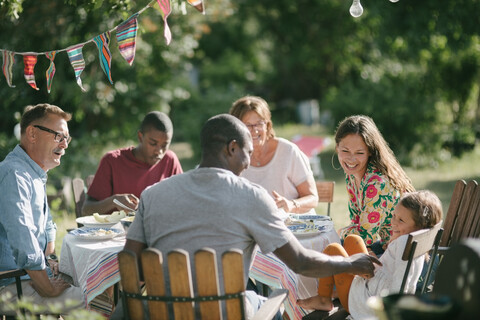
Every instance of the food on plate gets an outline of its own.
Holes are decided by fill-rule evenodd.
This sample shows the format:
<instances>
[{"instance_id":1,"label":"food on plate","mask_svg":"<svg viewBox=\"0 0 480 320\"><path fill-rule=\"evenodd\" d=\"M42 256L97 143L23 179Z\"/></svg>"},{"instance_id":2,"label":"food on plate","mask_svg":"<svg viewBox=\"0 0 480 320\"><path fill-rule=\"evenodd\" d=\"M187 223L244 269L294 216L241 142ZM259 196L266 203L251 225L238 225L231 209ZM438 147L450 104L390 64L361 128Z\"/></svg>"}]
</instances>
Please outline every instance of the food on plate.
<instances>
[{"instance_id":1,"label":"food on plate","mask_svg":"<svg viewBox=\"0 0 480 320\"><path fill-rule=\"evenodd\" d=\"M289 217L284 221L286 225L300 225L305 223L306 222L295 218L291 216Z\"/></svg>"},{"instance_id":2,"label":"food on plate","mask_svg":"<svg viewBox=\"0 0 480 320\"><path fill-rule=\"evenodd\" d=\"M109 223L118 222L122 219L126 217L126 213L123 211L116 211L109 215L101 215L97 213L94 213L93 216L94 217L96 221L103 223Z\"/></svg>"},{"instance_id":3,"label":"food on plate","mask_svg":"<svg viewBox=\"0 0 480 320\"><path fill-rule=\"evenodd\" d=\"M93 229L89 230L85 233L82 233L78 234L79 236L86 237L96 237L113 236L117 234L119 232L117 232L112 229L107 229L100 228L102 229Z\"/></svg>"}]
</instances>

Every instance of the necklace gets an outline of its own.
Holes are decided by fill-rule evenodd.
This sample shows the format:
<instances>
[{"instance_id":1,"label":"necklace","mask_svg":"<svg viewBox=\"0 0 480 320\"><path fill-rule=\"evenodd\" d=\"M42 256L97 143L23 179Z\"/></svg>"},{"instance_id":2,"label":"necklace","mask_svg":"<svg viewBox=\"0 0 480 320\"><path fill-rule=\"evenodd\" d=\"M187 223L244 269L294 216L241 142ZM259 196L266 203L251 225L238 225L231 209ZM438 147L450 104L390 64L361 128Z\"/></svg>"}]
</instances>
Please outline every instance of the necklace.
<instances>
[{"instance_id":1,"label":"necklace","mask_svg":"<svg viewBox=\"0 0 480 320\"><path fill-rule=\"evenodd\" d=\"M255 158L251 157L251 162L253 165L258 167L261 166L261 161L257 160L259 159L253 159Z\"/></svg>"}]
</instances>

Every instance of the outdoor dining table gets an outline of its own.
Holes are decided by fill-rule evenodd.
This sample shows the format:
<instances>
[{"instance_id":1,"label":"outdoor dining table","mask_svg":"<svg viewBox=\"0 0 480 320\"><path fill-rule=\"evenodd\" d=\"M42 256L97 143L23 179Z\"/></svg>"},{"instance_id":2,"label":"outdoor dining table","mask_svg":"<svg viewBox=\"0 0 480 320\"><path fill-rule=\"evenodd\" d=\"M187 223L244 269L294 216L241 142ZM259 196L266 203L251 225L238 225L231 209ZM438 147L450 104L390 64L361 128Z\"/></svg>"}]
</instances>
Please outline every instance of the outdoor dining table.
<instances>
[{"instance_id":1,"label":"outdoor dining table","mask_svg":"<svg viewBox=\"0 0 480 320\"><path fill-rule=\"evenodd\" d=\"M257 251L249 274L250 277L263 284L273 288L284 288L289 290L289 294L284 303L285 310L290 320L299 320L313 310L306 310L296 305L296 300L307 298L311 296L317 295L317 291L318 279L307 277L297 274L290 269L272 253L264 254L260 251ZM327 245L335 242L340 244L340 239L334 228L332 223L331 227L322 232L300 235L296 235L299 241L305 248L317 251L322 252Z\"/></svg>"},{"instance_id":2,"label":"outdoor dining table","mask_svg":"<svg viewBox=\"0 0 480 320\"><path fill-rule=\"evenodd\" d=\"M79 286L83 291L88 309L94 310L108 316L112 310L112 305L91 304L92 300L120 281L120 276L117 257L117 253L123 249L126 239L124 234L109 239L99 240L89 240L80 238L70 234L66 234L63 240L59 267L59 271L71 277L75 286ZM112 228L122 229L121 224L117 224Z\"/></svg>"},{"instance_id":3,"label":"outdoor dining table","mask_svg":"<svg viewBox=\"0 0 480 320\"><path fill-rule=\"evenodd\" d=\"M100 240L89 240L80 238L68 233L63 240L59 267L61 272L71 277L74 285L79 286L83 291L86 301L87 308L109 316L112 306L92 304L93 300L120 281L120 277L117 254L123 249L126 239L124 234L110 239ZM295 301L299 298L306 298L316 294L317 290L317 279L302 276L295 273L291 270L273 254L263 254L258 251L255 256L249 276L266 285L276 288L285 288L289 290L289 294L284 304L285 310L291 320L299 319L310 312L297 306ZM322 232L296 236L304 247L321 252L329 243L340 242L339 238L333 227L333 222L332 227ZM121 224L112 227L121 230Z\"/></svg>"}]
</instances>

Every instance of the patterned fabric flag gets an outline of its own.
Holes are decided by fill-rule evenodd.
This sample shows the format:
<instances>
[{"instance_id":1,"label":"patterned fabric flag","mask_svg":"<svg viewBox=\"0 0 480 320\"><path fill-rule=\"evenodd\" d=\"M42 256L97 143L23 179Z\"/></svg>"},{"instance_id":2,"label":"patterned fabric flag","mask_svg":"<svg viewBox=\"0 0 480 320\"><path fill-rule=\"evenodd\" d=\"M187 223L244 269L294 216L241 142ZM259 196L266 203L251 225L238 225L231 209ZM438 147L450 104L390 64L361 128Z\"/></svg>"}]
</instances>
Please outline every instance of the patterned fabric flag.
<instances>
[{"instance_id":1,"label":"patterned fabric flag","mask_svg":"<svg viewBox=\"0 0 480 320\"><path fill-rule=\"evenodd\" d=\"M84 92L86 91L83 87L82 82L80 76L83 71L85 67L85 62L83 56L82 49L84 44L82 43L83 44L78 44L67 48L67 53L71 64L74 70L77 83Z\"/></svg>"},{"instance_id":2,"label":"patterned fabric flag","mask_svg":"<svg viewBox=\"0 0 480 320\"><path fill-rule=\"evenodd\" d=\"M14 63L14 57L15 53L11 51L3 50L2 51L3 60L2 69L5 77L9 86L10 87L14 88L15 87L12 83L13 75L12 70Z\"/></svg>"},{"instance_id":3,"label":"patterned fabric flag","mask_svg":"<svg viewBox=\"0 0 480 320\"><path fill-rule=\"evenodd\" d=\"M99 54L100 64L103 70L107 76L111 84L113 84L113 82L111 76L111 54L109 48L110 36L110 32L106 32L101 35L98 36L93 39L99 51Z\"/></svg>"},{"instance_id":4,"label":"patterned fabric flag","mask_svg":"<svg viewBox=\"0 0 480 320\"><path fill-rule=\"evenodd\" d=\"M119 50L121 54L131 66L135 57L136 43L136 38L138 27L137 21L138 13L136 13L116 28L116 34Z\"/></svg>"},{"instance_id":5,"label":"patterned fabric flag","mask_svg":"<svg viewBox=\"0 0 480 320\"><path fill-rule=\"evenodd\" d=\"M23 55L24 65L24 76L26 80L26 81L33 89L38 90L39 90L37 86L36 85L34 72L34 68L37 62L37 56L35 55L25 55L24 57Z\"/></svg>"},{"instance_id":6,"label":"patterned fabric flag","mask_svg":"<svg viewBox=\"0 0 480 320\"><path fill-rule=\"evenodd\" d=\"M46 72L47 85L47 89L48 93L50 93L54 75L56 70L55 67L54 60L56 53L56 51L50 51L45 54L47 58L51 61L50 64L50 65Z\"/></svg>"},{"instance_id":7,"label":"patterned fabric flag","mask_svg":"<svg viewBox=\"0 0 480 320\"><path fill-rule=\"evenodd\" d=\"M159 11L160 11L164 21L164 36L166 40L167 45L169 45L171 41L171 32L167 22L167 18L171 12L170 0L157 0L157 2L159 6Z\"/></svg>"},{"instance_id":8,"label":"patterned fabric flag","mask_svg":"<svg viewBox=\"0 0 480 320\"><path fill-rule=\"evenodd\" d=\"M203 14L205 14L205 9L203 4L203 0L187 0L189 4L196 8L199 11Z\"/></svg>"}]
</instances>

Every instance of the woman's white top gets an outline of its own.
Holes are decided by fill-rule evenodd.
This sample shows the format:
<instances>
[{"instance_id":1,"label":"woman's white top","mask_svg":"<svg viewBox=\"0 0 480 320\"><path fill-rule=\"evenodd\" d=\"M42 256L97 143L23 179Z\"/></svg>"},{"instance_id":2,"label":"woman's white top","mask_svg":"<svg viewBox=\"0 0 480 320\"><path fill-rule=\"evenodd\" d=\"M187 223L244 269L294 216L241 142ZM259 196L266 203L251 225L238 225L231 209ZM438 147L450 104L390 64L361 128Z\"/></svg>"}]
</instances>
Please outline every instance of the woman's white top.
<instances>
[{"instance_id":1,"label":"woman's white top","mask_svg":"<svg viewBox=\"0 0 480 320\"><path fill-rule=\"evenodd\" d=\"M284 197L290 200L296 199L299 197L296 186L306 181L309 177L313 177L313 173L311 169L309 161L306 155L301 151L297 145L283 138L278 138L278 143L277 148L273 157L269 163L261 167L257 167L251 166L242 172L241 175L249 180L258 184L265 188L273 198L272 190ZM308 213L315 214L313 209Z\"/></svg>"}]
</instances>

